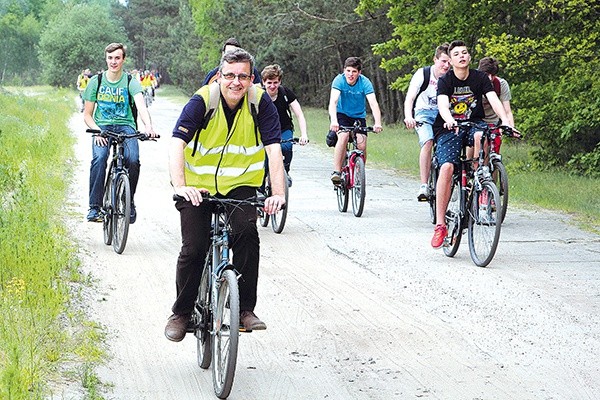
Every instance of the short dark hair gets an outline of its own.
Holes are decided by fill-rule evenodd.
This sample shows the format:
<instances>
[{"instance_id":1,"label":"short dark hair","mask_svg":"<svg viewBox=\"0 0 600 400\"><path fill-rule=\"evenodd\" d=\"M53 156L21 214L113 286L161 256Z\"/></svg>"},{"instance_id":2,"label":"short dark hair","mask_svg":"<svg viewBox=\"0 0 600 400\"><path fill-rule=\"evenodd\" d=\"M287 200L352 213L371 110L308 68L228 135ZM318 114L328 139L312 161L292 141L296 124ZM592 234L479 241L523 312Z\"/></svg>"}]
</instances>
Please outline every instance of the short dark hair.
<instances>
[{"instance_id":1,"label":"short dark hair","mask_svg":"<svg viewBox=\"0 0 600 400\"><path fill-rule=\"evenodd\" d=\"M348 67L355 68L359 71L363 70L362 69L362 62L360 58L358 57L349 57L345 60L344 64L344 68Z\"/></svg>"},{"instance_id":2,"label":"short dark hair","mask_svg":"<svg viewBox=\"0 0 600 400\"><path fill-rule=\"evenodd\" d=\"M498 61L495 59L491 57L485 57L480 60L478 65L478 69L484 72L488 73L492 75L497 75L499 70Z\"/></svg>"},{"instance_id":3,"label":"short dark hair","mask_svg":"<svg viewBox=\"0 0 600 400\"><path fill-rule=\"evenodd\" d=\"M252 55L245 50L241 48L237 48L233 50L225 53L221 58L218 71L222 71L223 65L226 63L230 64L233 63L245 63L243 62L249 63L250 67L250 73L252 74L254 70L254 59Z\"/></svg>"},{"instance_id":4,"label":"short dark hair","mask_svg":"<svg viewBox=\"0 0 600 400\"><path fill-rule=\"evenodd\" d=\"M467 47L466 43L464 41L460 40L453 40L448 47L448 54L456 47Z\"/></svg>"},{"instance_id":5,"label":"short dark hair","mask_svg":"<svg viewBox=\"0 0 600 400\"><path fill-rule=\"evenodd\" d=\"M127 57L126 56L126 47L124 44L120 43L112 43L105 47L105 54L111 53L119 49L121 49L123 53L123 58Z\"/></svg>"},{"instance_id":6,"label":"short dark hair","mask_svg":"<svg viewBox=\"0 0 600 400\"><path fill-rule=\"evenodd\" d=\"M226 51L225 50L225 47L229 45L232 46L236 46L234 47L240 48L242 47L239 42L235 37L230 37L232 38L228 38L224 43L222 47L222 52Z\"/></svg>"},{"instance_id":7,"label":"short dark hair","mask_svg":"<svg viewBox=\"0 0 600 400\"><path fill-rule=\"evenodd\" d=\"M443 43L436 48L435 53L435 58L439 59L442 54L446 54L447 56L448 52L449 44L447 43Z\"/></svg>"}]
</instances>

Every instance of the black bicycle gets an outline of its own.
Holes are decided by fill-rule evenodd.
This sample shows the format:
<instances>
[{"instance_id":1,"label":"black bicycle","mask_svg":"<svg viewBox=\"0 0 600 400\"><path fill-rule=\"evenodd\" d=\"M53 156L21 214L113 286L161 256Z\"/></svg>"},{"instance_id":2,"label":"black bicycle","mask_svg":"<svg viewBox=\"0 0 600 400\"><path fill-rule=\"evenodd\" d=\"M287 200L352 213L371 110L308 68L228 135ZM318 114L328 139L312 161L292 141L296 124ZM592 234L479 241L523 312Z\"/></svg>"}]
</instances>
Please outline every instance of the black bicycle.
<instances>
[{"instance_id":1,"label":"black bicycle","mask_svg":"<svg viewBox=\"0 0 600 400\"><path fill-rule=\"evenodd\" d=\"M287 213L289 198L289 192L290 180L286 170L284 170L284 183L285 181L284 189L285 205L276 213L272 215L269 215L259 208L258 211L259 222L262 227L266 227L270 220L272 228L275 233L279 234L283 231L287 217ZM264 183L264 191L265 197L270 197L272 194L270 176L267 170ZM299 138L293 138L281 142L290 142L293 144L299 143Z\"/></svg>"},{"instance_id":2,"label":"black bicycle","mask_svg":"<svg viewBox=\"0 0 600 400\"><path fill-rule=\"evenodd\" d=\"M494 257L498 245L501 227L500 208L501 201L499 192L492 179L489 167L485 163L484 142L489 139L491 129L487 127L482 127L475 123L467 121L459 121L456 128L465 131L475 127L481 129L482 133L480 141L481 145L477 158L466 158L466 146L463 146L460 162L460 168L456 169L452 179L451 190L451 195L445 216L445 222L448 229L448 233L444 245L444 252L446 256L453 257L458 250L464 229L468 230L469 249L472 260L477 266L486 267ZM477 168L473 171L472 164L478 162ZM501 127L506 131L513 130L508 127Z\"/></svg>"},{"instance_id":3,"label":"black bicycle","mask_svg":"<svg viewBox=\"0 0 600 400\"><path fill-rule=\"evenodd\" d=\"M127 241L130 221L131 203L131 191L128 171L124 164L124 159L125 141L128 139L138 139L142 141L149 140L156 140L145 133L137 132L133 135L112 132L107 130L103 130L87 129L86 132L90 133L94 136L99 136L108 139L111 147L111 160L109 165L105 183L101 211L103 219L104 242L107 246L112 244L114 251L118 254L122 254L125 248Z\"/></svg>"},{"instance_id":4,"label":"black bicycle","mask_svg":"<svg viewBox=\"0 0 600 400\"><path fill-rule=\"evenodd\" d=\"M197 297L188 332L193 333L197 339L197 360L200 367L206 369L212 365L213 388L216 396L222 399L227 398L232 388L236 368L240 326L240 313L238 280L239 274L232 262L232 255L230 247L230 217L232 210L243 205L250 205L254 207L264 207L264 198L258 197L241 200L222 198L203 194L203 200L213 204L211 230L210 234L211 243L206 256ZM174 194L173 199L177 201L186 200L182 197Z\"/></svg>"}]
</instances>

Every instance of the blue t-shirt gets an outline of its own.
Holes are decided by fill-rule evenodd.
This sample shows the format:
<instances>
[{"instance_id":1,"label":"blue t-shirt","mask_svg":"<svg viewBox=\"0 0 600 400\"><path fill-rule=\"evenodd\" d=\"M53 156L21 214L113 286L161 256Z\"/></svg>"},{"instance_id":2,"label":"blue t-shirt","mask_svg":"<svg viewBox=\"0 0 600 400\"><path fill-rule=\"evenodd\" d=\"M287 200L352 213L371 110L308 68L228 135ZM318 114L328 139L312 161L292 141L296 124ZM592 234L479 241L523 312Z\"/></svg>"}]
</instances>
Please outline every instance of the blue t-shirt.
<instances>
[{"instance_id":1,"label":"blue t-shirt","mask_svg":"<svg viewBox=\"0 0 600 400\"><path fill-rule=\"evenodd\" d=\"M341 93L337 105L337 112L344 114L352 118L366 118L366 96L369 94L374 93L374 89L370 80L361 74L354 85L349 85L343 73L335 77L332 83L332 89L338 89Z\"/></svg>"}]
</instances>

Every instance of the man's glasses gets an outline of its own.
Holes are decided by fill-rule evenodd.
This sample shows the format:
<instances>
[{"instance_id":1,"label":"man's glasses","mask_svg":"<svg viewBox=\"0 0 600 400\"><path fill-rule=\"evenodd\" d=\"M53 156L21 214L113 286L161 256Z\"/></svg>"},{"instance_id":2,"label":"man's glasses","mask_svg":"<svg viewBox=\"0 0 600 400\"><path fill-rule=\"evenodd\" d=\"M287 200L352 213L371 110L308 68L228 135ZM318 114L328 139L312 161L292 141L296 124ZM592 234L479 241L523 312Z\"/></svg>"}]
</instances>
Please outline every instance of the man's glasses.
<instances>
[{"instance_id":1,"label":"man's glasses","mask_svg":"<svg viewBox=\"0 0 600 400\"><path fill-rule=\"evenodd\" d=\"M243 73L238 74L230 73L222 73L221 75L225 80L232 81L236 78L240 81L246 81L250 80L251 76L251 75Z\"/></svg>"}]
</instances>

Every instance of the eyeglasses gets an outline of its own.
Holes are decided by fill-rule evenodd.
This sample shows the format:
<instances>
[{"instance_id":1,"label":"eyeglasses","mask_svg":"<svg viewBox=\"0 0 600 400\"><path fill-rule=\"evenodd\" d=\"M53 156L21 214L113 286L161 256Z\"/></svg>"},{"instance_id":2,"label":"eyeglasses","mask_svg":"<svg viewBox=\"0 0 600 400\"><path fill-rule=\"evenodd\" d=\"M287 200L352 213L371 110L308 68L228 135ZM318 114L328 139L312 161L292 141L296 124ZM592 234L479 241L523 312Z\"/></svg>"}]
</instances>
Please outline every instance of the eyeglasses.
<instances>
[{"instance_id":1,"label":"eyeglasses","mask_svg":"<svg viewBox=\"0 0 600 400\"><path fill-rule=\"evenodd\" d=\"M251 77L252 76L244 73L239 74L229 73L222 73L221 75L225 80L232 81L236 78L240 81L246 81L250 80Z\"/></svg>"}]
</instances>

